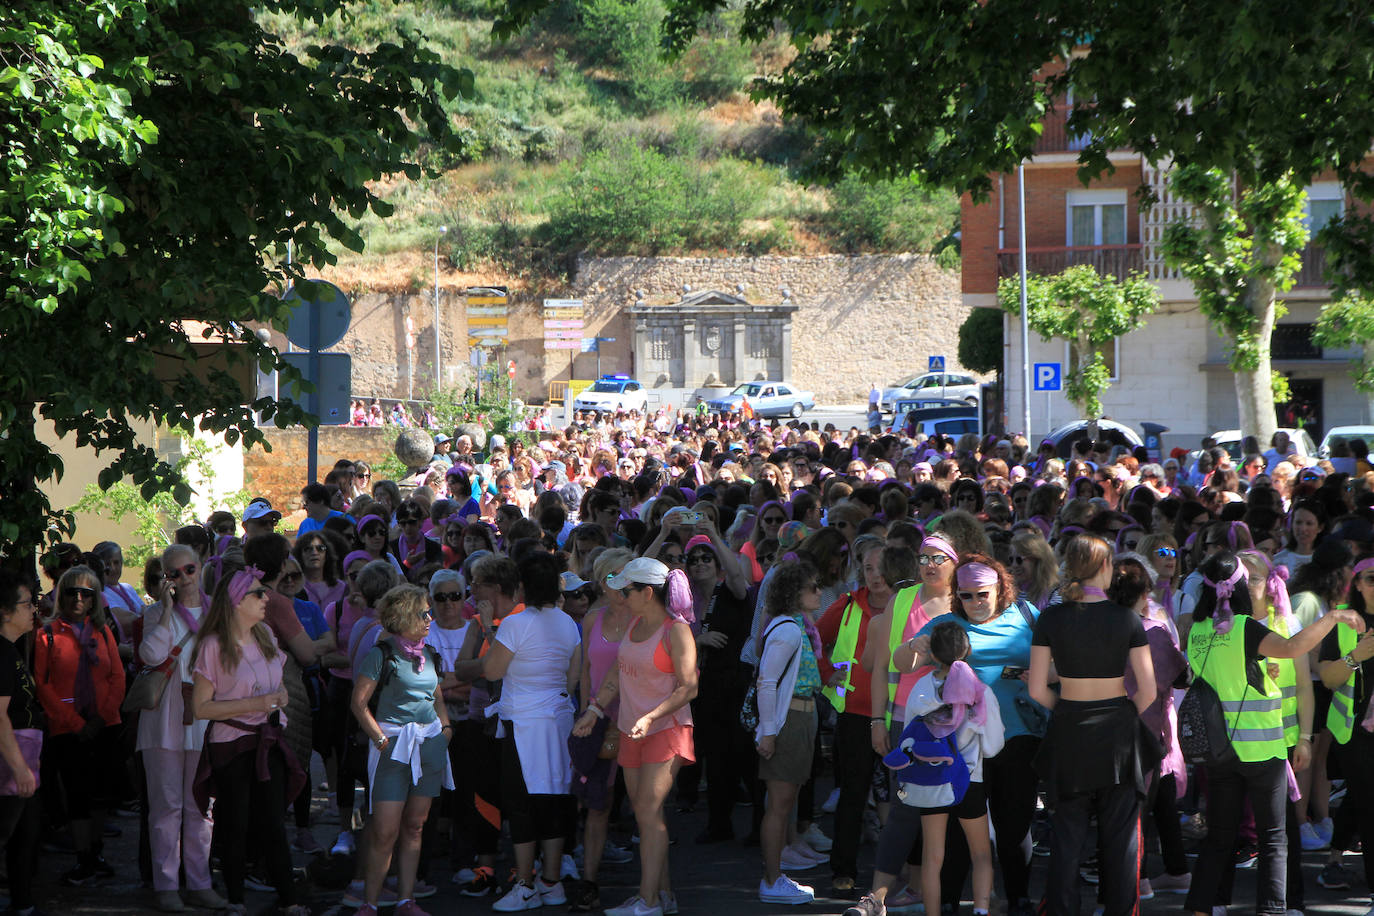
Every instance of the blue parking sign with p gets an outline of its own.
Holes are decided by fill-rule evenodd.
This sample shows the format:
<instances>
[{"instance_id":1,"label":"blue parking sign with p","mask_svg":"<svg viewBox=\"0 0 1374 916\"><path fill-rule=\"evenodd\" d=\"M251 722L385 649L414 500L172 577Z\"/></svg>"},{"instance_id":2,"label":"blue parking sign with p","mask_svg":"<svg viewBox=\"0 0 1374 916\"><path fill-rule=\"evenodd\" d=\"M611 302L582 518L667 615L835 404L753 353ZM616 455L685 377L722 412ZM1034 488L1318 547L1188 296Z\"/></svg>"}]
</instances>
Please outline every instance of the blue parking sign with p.
<instances>
[{"instance_id":1,"label":"blue parking sign with p","mask_svg":"<svg viewBox=\"0 0 1374 916\"><path fill-rule=\"evenodd\" d=\"M1057 362L1033 364L1033 391L1060 391L1062 387L1061 370L1061 364Z\"/></svg>"}]
</instances>

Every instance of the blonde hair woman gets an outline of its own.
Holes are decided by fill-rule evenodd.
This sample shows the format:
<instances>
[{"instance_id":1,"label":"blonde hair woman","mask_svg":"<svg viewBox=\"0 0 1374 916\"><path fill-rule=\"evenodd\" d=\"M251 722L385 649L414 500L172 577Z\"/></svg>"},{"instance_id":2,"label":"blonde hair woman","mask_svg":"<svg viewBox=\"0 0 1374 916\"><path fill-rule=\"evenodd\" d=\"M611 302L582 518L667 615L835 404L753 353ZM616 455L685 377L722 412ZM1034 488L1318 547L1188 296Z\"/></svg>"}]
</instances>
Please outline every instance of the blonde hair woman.
<instances>
[{"instance_id":1,"label":"blonde hair woman","mask_svg":"<svg viewBox=\"0 0 1374 916\"><path fill-rule=\"evenodd\" d=\"M1036 530L1022 530L1012 537L1009 567L1020 593L1020 597L1039 609L1045 607L1059 582L1058 563L1050 546L1043 536Z\"/></svg>"}]
</instances>

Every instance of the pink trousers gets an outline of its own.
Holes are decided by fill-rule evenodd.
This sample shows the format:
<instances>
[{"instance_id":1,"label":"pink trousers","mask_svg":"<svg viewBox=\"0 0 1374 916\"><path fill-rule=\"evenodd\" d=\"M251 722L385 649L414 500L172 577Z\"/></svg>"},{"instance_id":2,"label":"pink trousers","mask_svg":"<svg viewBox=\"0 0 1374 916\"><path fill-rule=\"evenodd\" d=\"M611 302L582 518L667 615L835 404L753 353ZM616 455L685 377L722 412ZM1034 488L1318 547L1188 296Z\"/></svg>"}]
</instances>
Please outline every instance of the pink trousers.
<instances>
[{"instance_id":1,"label":"pink trousers","mask_svg":"<svg viewBox=\"0 0 1374 916\"><path fill-rule=\"evenodd\" d=\"M192 795L192 788L201 751L178 751L159 749L147 749L142 752L148 785L150 842L154 868L153 884L156 891L176 891L179 886L179 868L184 868L187 888L191 890L211 888L210 861L212 826L210 818L201 814Z\"/></svg>"}]
</instances>

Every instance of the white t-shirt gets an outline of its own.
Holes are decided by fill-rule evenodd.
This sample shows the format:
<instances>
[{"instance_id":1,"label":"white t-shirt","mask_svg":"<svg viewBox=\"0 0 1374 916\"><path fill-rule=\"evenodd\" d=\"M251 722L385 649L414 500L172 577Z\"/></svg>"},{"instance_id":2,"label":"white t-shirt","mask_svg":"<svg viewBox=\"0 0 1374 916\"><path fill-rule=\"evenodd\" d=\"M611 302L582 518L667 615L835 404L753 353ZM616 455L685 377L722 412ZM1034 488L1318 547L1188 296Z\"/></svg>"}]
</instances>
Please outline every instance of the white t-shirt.
<instances>
[{"instance_id":1,"label":"white t-shirt","mask_svg":"<svg viewBox=\"0 0 1374 916\"><path fill-rule=\"evenodd\" d=\"M453 671L456 660L464 642L468 628L473 624L468 619L461 627L454 629L449 629L439 626L436 622L432 624L426 640L426 644L433 647L439 654L443 662L443 670L448 671Z\"/></svg>"},{"instance_id":2,"label":"white t-shirt","mask_svg":"<svg viewBox=\"0 0 1374 916\"><path fill-rule=\"evenodd\" d=\"M1312 554L1302 554L1294 550L1286 548L1275 553L1273 560L1275 566L1281 566L1287 569L1291 577L1296 575L1299 569L1311 560Z\"/></svg>"},{"instance_id":3,"label":"white t-shirt","mask_svg":"<svg viewBox=\"0 0 1374 916\"><path fill-rule=\"evenodd\" d=\"M510 650L513 657L502 681L500 716L504 719L518 721L523 718L550 718L571 706L567 674L570 660L581 644L581 634L576 622L559 608L529 608L518 614L504 618L497 632L496 641Z\"/></svg>"}]
</instances>

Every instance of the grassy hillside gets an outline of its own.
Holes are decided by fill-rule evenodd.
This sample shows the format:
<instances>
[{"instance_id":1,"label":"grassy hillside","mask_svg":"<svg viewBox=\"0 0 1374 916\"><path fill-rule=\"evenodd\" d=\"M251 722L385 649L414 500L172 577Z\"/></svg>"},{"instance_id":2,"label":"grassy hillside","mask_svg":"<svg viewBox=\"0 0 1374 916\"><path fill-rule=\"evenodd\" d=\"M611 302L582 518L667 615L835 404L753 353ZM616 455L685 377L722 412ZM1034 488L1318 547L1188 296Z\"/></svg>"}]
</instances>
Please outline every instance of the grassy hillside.
<instances>
[{"instance_id":1,"label":"grassy hillside","mask_svg":"<svg viewBox=\"0 0 1374 916\"><path fill-rule=\"evenodd\" d=\"M492 5L484 0L364 0L353 5L348 16L303 26L281 17L267 17L268 26L299 47L323 39L365 48L403 31L421 34L428 45L452 64L470 68L476 76L476 98L454 102L450 112L466 144L457 159L431 149L427 162L443 170L440 178L414 183L401 179L384 189L397 211L384 221L370 214L357 224L368 245L363 256L341 251L342 267L386 277L389 262L418 272L412 279L391 269L389 286L421 282L417 254L431 252L439 224L451 227L439 248L458 270L497 270L513 276L548 276L565 270L569 255L584 250L607 254L724 254L931 251L952 232L958 209L955 195L906 182L871 185L851 178L823 188L805 179L809 143L804 125L784 121L772 106L754 104L747 93L751 80L784 64L790 49L783 35L752 49L738 44L731 12L714 18L680 59L665 61L657 50L661 0L562 0L515 40L497 43L490 35Z\"/></svg>"}]
</instances>

